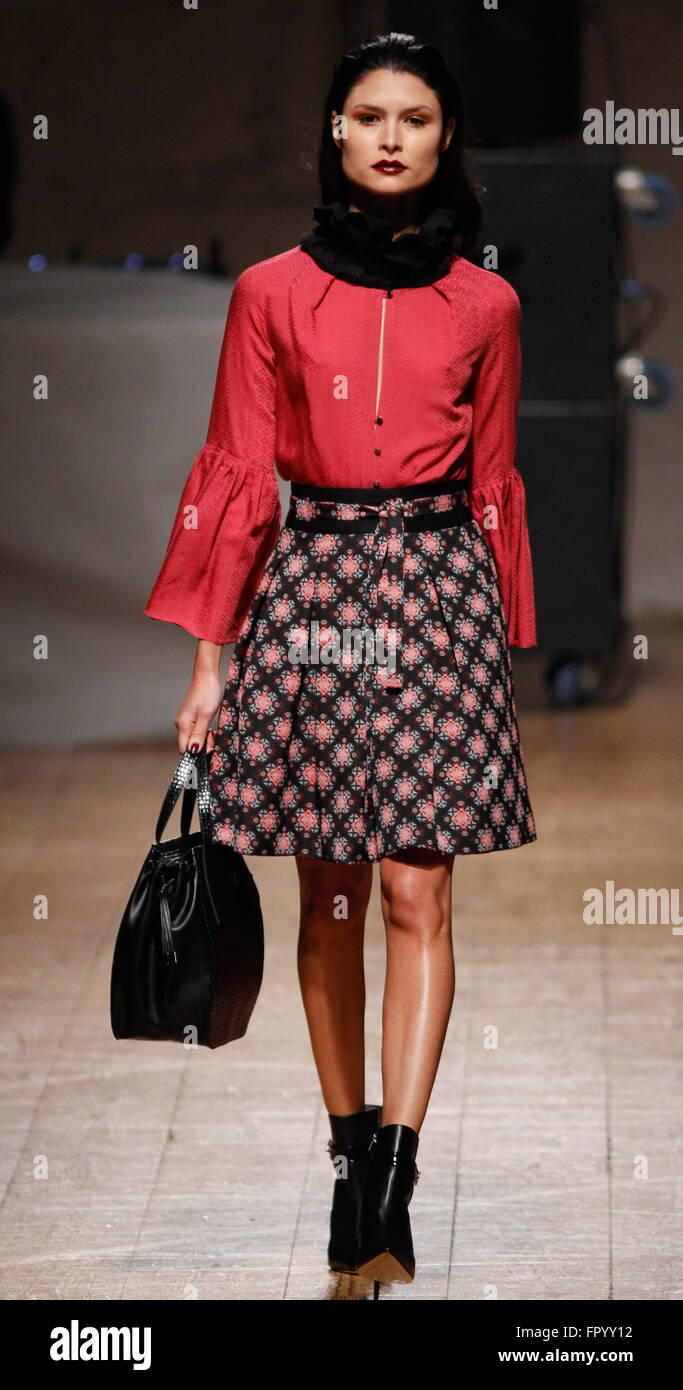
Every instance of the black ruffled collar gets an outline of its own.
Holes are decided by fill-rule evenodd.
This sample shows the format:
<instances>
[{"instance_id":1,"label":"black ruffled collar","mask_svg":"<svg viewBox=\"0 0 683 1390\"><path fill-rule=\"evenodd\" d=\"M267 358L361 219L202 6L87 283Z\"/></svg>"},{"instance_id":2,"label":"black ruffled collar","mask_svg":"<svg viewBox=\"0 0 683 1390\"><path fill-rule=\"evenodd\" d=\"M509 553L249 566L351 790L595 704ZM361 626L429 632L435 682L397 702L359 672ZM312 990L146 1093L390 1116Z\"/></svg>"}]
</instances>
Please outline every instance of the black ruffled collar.
<instances>
[{"instance_id":1,"label":"black ruffled collar","mask_svg":"<svg viewBox=\"0 0 683 1390\"><path fill-rule=\"evenodd\" d=\"M379 288L417 287L430 284L446 275L462 244L462 236L456 231L457 213L451 208L434 208L423 221L417 233L405 233L393 240L393 226L386 219L358 212L349 212L340 201L313 206L314 217L318 224L301 238L300 245L322 269L353 284Z\"/></svg>"}]
</instances>

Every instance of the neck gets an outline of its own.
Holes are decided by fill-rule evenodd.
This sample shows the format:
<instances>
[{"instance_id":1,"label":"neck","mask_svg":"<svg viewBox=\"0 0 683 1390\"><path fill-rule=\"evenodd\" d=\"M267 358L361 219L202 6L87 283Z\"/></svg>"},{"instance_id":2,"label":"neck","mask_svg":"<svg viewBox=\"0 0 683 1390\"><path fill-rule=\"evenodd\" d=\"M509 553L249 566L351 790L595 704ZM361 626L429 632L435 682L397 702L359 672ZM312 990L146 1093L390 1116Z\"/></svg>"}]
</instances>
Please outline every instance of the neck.
<instances>
[{"instance_id":1,"label":"neck","mask_svg":"<svg viewBox=\"0 0 683 1390\"><path fill-rule=\"evenodd\" d=\"M389 197L385 195L371 193L359 187L354 187L349 197L348 211L383 218L393 226L393 238L408 232L418 232L419 228L418 220L420 197L420 192Z\"/></svg>"}]
</instances>

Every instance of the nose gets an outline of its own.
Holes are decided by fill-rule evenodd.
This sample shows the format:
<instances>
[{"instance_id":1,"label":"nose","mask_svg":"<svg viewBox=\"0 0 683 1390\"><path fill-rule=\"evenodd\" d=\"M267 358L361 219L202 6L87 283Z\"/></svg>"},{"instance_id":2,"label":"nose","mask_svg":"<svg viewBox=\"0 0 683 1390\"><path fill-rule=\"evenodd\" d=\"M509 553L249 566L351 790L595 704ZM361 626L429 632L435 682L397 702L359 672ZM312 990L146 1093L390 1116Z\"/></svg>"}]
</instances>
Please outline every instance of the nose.
<instances>
[{"instance_id":1,"label":"nose","mask_svg":"<svg viewBox=\"0 0 683 1390\"><path fill-rule=\"evenodd\" d=\"M392 153L401 148L396 127L390 122L388 122L385 131L382 147Z\"/></svg>"}]
</instances>

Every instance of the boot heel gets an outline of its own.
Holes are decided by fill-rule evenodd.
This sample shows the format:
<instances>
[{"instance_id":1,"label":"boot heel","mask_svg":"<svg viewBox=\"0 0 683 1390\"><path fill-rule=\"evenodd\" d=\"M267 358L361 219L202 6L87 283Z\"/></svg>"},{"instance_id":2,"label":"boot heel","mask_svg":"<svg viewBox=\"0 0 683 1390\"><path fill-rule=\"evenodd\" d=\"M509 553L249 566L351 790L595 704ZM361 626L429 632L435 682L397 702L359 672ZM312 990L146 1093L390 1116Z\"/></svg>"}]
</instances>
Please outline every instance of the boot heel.
<instances>
[{"instance_id":1,"label":"boot heel","mask_svg":"<svg viewBox=\"0 0 683 1390\"><path fill-rule=\"evenodd\" d=\"M397 1257L390 1252L386 1251L358 1267L358 1276L371 1279L377 1283L409 1283L413 1281L414 1273L405 1268Z\"/></svg>"},{"instance_id":2,"label":"boot heel","mask_svg":"<svg viewBox=\"0 0 683 1390\"><path fill-rule=\"evenodd\" d=\"M420 1176L415 1160L419 1141L418 1133L404 1125L380 1126L372 1140L361 1206L357 1271L360 1276L371 1279L376 1283L411 1283L415 1274L415 1263L408 1206L412 1198L414 1187Z\"/></svg>"}]
</instances>

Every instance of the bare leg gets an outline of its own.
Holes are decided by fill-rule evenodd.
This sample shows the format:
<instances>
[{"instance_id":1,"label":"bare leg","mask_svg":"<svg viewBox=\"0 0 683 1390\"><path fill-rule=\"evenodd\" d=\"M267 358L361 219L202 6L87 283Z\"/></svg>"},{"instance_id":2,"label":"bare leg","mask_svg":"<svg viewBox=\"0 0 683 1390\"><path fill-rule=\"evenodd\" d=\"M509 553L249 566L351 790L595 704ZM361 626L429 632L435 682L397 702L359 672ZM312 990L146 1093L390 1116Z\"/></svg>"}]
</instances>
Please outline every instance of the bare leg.
<instances>
[{"instance_id":1,"label":"bare leg","mask_svg":"<svg viewBox=\"0 0 683 1390\"><path fill-rule=\"evenodd\" d=\"M336 1115L353 1114L363 1109L365 1089L365 1053L364 1034L365 988L363 953L365 917L372 884L372 864L342 864L296 856L300 887L300 924L297 961L300 986L317 1070L327 1111Z\"/></svg>"},{"instance_id":2,"label":"bare leg","mask_svg":"<svg viewBox=\"0 0 683 1390\"><path fill-rule=\"evenodd\" d=\"M383 1125L404 1123L420 1133L438 1066L454 997L455 975L451 929L451 895L453 855L440 855L430 851L409 851L382 859L380 866L382 910L386 929L387 963L383 1009L382 1067L383 1085Z\"/></svg>"}]
</instances>

